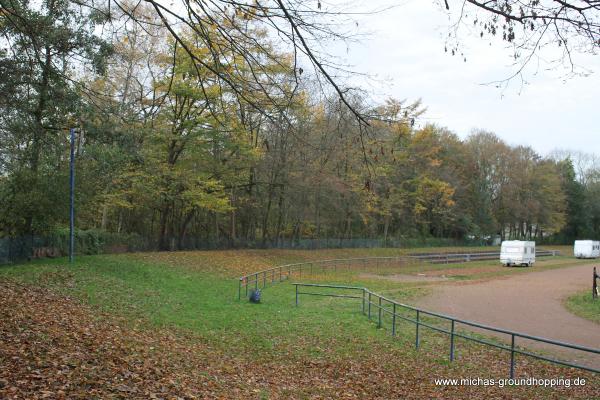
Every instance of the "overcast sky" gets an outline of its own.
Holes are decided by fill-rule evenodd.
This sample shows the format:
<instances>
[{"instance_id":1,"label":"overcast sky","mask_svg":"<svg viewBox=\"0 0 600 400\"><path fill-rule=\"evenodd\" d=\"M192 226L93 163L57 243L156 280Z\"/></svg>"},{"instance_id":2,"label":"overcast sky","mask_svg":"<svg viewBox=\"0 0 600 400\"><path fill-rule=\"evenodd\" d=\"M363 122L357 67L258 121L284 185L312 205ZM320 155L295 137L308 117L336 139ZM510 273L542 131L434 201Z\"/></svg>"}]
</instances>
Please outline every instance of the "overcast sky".
<instances>
[{"instance_id":1,"label":"overcast sky","mask_svg":"<svg viewBox=\"0 0 600 400\"><path fill-rule=\"evenodd\" d=\"M351 43L348 49L344 46L328 45L327 50L341 58L356 71L370 74L372 79L352 78L355 83L373 90L380 99L388 96L411 100L421 98L428 110L421 123L432 122L449 128L464 139L475 127L492 131L509 143L529 145L544 155L557 148L578 150L600 154L600 56L583 56L579 61L594 72L591 76L563 79L565 70L546 70L548 66L535 67L537 63L531 66L525 76L529 83L523 87L518 79L513 80L507 89L499 89L486 83L509 77L514 71L510 64L510 53L501 42L489 47L488 41L463 35L462 43L468 62L444 52L445 38L449 30L448 17L430 0L408 0L401 6L373 16L357 18L361 32L370 32L359 44Z\"/></svg>"}]
</instances>

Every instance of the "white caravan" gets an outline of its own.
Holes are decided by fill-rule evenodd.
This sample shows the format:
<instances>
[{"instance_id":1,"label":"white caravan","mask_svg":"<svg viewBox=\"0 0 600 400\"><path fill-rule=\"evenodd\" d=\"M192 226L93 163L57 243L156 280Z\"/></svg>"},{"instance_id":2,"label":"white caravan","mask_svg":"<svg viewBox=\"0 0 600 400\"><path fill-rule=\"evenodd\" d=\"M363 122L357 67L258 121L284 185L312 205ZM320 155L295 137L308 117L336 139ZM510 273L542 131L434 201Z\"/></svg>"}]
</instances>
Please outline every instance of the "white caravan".
<instances>
[{"instance_id":1,"label":"white caravan","mask_svg":"<svg viewBox=\"0 0 600 400\"><path fill-rule=\"evenodd\" d=\"M574 244L574 254L576 258L596 258L600 257L600 241L584 240L576 240Z\"/></svg>"},{"instance_id":2,"label":"white caravan","mask_svg":"<svg viewBox=\"0 0 600 400\"><path fill-rule=\"evenodd\" d=\"M504 266L516 265L532 266L535 262L535 254L536 256L535 242L531 241L502 241L501 248L500 261Z\"/></svg>"}]
</instances>

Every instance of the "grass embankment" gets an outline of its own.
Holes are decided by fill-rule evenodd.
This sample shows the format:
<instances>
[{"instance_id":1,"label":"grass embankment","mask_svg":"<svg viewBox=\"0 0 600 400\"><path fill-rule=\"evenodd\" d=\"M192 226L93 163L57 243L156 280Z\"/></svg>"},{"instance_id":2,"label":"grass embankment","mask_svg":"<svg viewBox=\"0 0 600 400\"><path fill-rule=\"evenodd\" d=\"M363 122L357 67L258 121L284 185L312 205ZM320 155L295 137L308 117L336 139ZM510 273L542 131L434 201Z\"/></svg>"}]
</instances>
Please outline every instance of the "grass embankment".
<instances>
[{"instance_id":1,"label":"grass embankment","mask_svg":"<svg viewBox=\"0 0 600 400\"><path fill-rule=\"evenodd\" d=\"M43 390L65 397L78 397L76 390L99 397L147 398L158 393L157 397L292 398L590 398L600 395L597 377L568 369L543 364L520 357L517 369L518 375L555 378L585 376L590 382L585 388L495 387L439 387L434 385L434 377L467 378L506 378L508 370L508 354L457 339L457 361L447 362L448 339L423 329L421 350L414 350L414 324L399 323L397 339L378 329L360 313L360 304L355 300L303 297L299 308L294 307L294 289L286 282L265 290L260 306L237 301L237 281L231 278L275 265L306 260L398 254L391 249L370 249L365 250L180 252L80 257L72 267L63 259L38 261L28 264L0 268L0 331L5 339L0 350L0 395L11 398L11 393L22 393L22 397L43 396ZM327 282L354 283L407 303L428 290L421 285L365 278L354 272L342 272L327 277ZM481 263L451 265L464 272L482 267ZM433 271L441 271L442 266L426 266ZM519 269L507 269L506 273L520 273ZM112 368L119 368L118 374L109 375ZM389 326L389 318L384 317L384 325ZM495 263L482 264L494 269Z\"/></svg>"},{"instance_id":2,"label":"grass embankment","mask_svg":"<svg viewBox=\"0 0 600 400\"><path fill-rule=\"evenodd\" d=\"M591 290L585 290L567 298L565 304L568 310L579 316L600 324L600 298L593 299Z\"/></svg>"}]
</instances>

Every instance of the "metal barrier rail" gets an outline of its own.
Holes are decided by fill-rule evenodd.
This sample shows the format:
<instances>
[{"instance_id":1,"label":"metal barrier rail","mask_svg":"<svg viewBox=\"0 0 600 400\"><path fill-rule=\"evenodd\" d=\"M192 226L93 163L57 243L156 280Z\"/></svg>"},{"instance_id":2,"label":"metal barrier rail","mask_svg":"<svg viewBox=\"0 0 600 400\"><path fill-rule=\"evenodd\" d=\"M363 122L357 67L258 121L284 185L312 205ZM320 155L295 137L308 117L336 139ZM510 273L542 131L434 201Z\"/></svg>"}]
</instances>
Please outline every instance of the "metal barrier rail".
<instances>
[{"instance_id":1,"label":"metal barrier rail","mask_svg":"<svg viewBox=\"0 0 600 400\"><path fill-rule=\"evenodd\" d=\"M358 287L322 284L292 283L295 287L296 295L296 306L299 306L299 295L306 295L358 299L362 299L362 313L368 315L368 319L372 320L372 308L377 308L377 328L383 328L383 314L392 315L392 336L396 336L397 319L400 319L415 324L415 349L420 347L420 327L424 327L450 336L449 360L454 362L455 354L455 338L459 337L468 340L510 352L510 378L514 379L515 365L515 355L520 354L555 364L579 369L591 372L600 373L599 369L556 359L533 353L516 347L516 338L521 338L565 348L581 351L592 354L600 355L600 349L596 349L535 336L513 331L502 329L425 310L400 303L373 292L363 287ZM482 339L456 332L456 324L460 324L497 333L509 335L511 344L510 346L495 343ZM300 292L299 287L325 288L360 291L362 295L341 295L328 293ZM450 322L450 328L446 329L431 325L421 319L422 315L439 318ZM397 313L398 309L415 311L415 319L406 317Z\"/></svg>"},{"instance_id":2,"label":"metal barrier rail","mask_svg":"<svg viewBox=\"0 0 600 400\"><path fill-rule=\"evenodd\" d=\"M301 278L304 276L311 276L317 273L323 273L327 271L331 271L335 272L343 270L349 271L357 267L365 269L369 266L379 268L384 264L388 265L396 263L398 266L410 264L415 264L423 261L410 257L367 257L365 258L335 259L314 261L282 265L253 273L239 278L238 283L238 299L242 298L242 291L245 291L245 296L248 297L250 288L258 289L265 288L269 285L285 281L294 276Z\"/></svg>"},{"instance_id":3,"label":"metal barrier rail","mask_svg":"<svg viewBox=\"0 0 600 400\"><path fill-rule=\"evenodd\" d=\"M405 255L409 256L431 256L448 255L452 256L453 255L463 255L468 254L475 255L482 254L480 255L493 254L500 254L500 249L492 251L489 250L485 251L474 251L467 253L463 251L448 251L441 253L437 253L433 252L429 253L422 252L414 253L409 253ZM559 255L561 251L557 250L542 250L536 249L536 255L544 256L549 255Z\"/></svg>"},{"instance_id":4,"label":"metal barrier rail","mask_svg":"<svg viewBox=\"0 0 600 400\"><path fill-rule=\"evenodd\" d=\"M299 295L323 296L328 297L344 298L359 299L363 299L363 313L364 311L364 288L360 287L344 286L338 285L332 286L334 285L309 284L304 284L292 283L296 288L296 306L300 305L299 304ZM298 288L299 286L310 287L323 287L340 289L351 290L359 290L363 291L363 296L344 295L332 294L328 294L309 292L300 292Z\"/></svg>"},{"instance_id":5,"label":"metal barrier rail","mask_svg":"<svg viewBox=\"0 0 600 400\"><path fill-rule=\"evenodd\" d=\"M474 253L450 253L419 255L413 255L393 257L372 257L341 259L322 260L281 265L240 277L238 281L238 299L241 299L243 290L247 298L252 285L255 289L265 288L270 285L288 280L293 276L300 278L307 275L312 275L316 272L330 270L334 271L359 267L366 268L369 263L376 268L380 268L382 263L404 265L428 262L433 263L456 263L499 258L500 252L476 252ZM536 256L555 256L560 254L558 250L537 251Z\"/></svg>"},{"instance_id":6,"label":"metal barrier rail","mask_svg":"<svg viewBox=\"0 0 600 400\"><path fill-rule=\"evenodd\" d=\"M435 264L442 263L452 263L467 262L483 260L492 260L500 257L500 252L476 252L472 253L452 253L430 254L425 254L421 255L417 254L410 255L410 257ZM559 250L538 250L535 257L555 256L560 255Z\"/></svg>"}]
</instances>

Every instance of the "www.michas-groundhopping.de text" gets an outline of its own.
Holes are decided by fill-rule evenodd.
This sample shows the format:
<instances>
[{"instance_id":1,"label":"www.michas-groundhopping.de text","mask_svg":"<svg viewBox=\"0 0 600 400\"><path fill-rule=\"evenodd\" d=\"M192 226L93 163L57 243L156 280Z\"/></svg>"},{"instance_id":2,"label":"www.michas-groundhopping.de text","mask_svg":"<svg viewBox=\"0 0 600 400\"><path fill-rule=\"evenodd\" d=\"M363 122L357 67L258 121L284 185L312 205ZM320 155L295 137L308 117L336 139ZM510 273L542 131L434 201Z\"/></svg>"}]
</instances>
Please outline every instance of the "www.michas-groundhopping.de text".
<instances>
[{"instance_id":1,"label":"www.michas-groundhopping.de text","mask_svg":"<svg viewBox=\"0 0 600 400\"><path fill-rule=\"evenodd\" d=\"M537 378L533 377L523 378L507 378L503 379L485 378L475 377L477 378L436 378L434 381L436 386L495 386L499 387L512 386L530 386L553 387L562 387L585 386L586 382L584 378Z\"/></svg>"}]
</instances>

